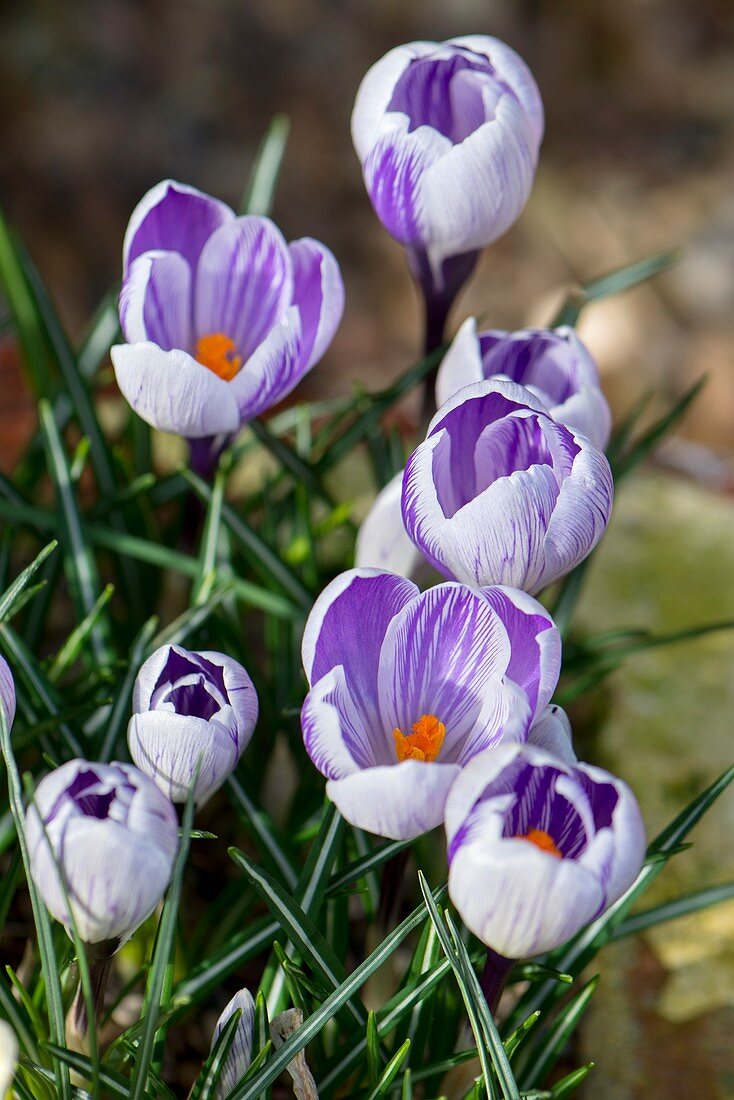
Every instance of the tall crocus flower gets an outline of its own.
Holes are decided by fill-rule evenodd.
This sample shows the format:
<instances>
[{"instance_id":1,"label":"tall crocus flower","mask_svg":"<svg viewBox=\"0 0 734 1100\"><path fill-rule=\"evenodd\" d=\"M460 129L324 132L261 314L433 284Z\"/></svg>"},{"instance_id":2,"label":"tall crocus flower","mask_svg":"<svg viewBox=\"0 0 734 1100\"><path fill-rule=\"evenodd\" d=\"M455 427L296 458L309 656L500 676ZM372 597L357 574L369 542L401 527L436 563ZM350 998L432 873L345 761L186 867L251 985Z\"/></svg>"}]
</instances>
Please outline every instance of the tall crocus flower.
<instances>
[{"instance_id":1,"label":"tall crocus flower","mask_svg":"<svg viewBox=\"0 0 734 1100\"><path fill-rule=\"evenodd\" d=\"M450 791L446 805L446 828L449 847L449 895L467 927L500 956L513 960L535 955L558 947L600 914L629 888L640 870L645 852L644 829L638 805L627 785L602 769L584 764L566 764L542 749L528 745L507 745L476 757L463 771Z\"/></svg>"},{"instance_id":2,"label":"tall crocus flower","mask_svg":"<svg viewBox=\"0 0 734 1100\"><path fill-rule=\"evenodd\" d=\"M473 589L447 582L422 593L407 579L375 570L355 569L338 576L319 596L307 621L303 643L303 662L311 688L301 712L305 747L315 766L328 778L327 794L351 824L392 839L411 839L441 823L447 791L463 768L478 753L505 740L525 741L534 716L543 711L557 683L560 665L560 637L548 613L525 593L505 588Z\"/></svg>"},{"instance_id":3,"label":"tall crocus flower","mask_svg":"<svg viewBox=\"0 0 734 1100\"><path fill-rule=\"evenodd\" d=\"M600 449L605 449L611 430L611 412L602 392L597 367L588 350L570 326L561 326L555 329L524 329L513 333L494 329L477 334L476 321L470 317L464 322L443 358L436 380L436 404L440 407L464 386L489 378L503 378L523 385L540 400L553 419L585 435Z\"/></svg>"},{"instance_id":4,"label":"tall crocus flower","mask_svg":"<svg viewBox=\"0 0 734 1100\"><path fill-rule=\"evenodd\" d=\"M14 720L16 708L16 696L14 682L12 674L8 665L4 658L0 655L0 704L3 708L7 725L11 727Z\"/></svg>"},{"instance_id":5,"label":"tall crocus flower","mask_svg":"<svg viewBox=\"0 0 734 1100\"><path fill-rule=\"evenodd\" d=\"M0 1019L0 1100L10 1096L10 1090L15 1074L17 1066L19 1051L16 1035L9 1023L4 1020Z\"/></svg>"},{"instance_id":6,"label":"tall crocus flower","mask_svg":"<svg viewBox=\"0 0 734 1100\"><path fill-rule=\"evenodd\" d=\"M443 574L471 585L508 584L534 594L569 571L590 553L605 531L611 512L614 485L607 458L584 436L550 418L540 401L523 387L500 379L468 385L442 406L430 424L426 438L408 460L403 480L402 511L406 531L427 559Z\"/></svg>"},{"instance_id":7,"label":"tall crocus flower","mask_svg":"<svg viewBox=\"0 0 734 1100\"><path fill-rule=\"evenodd\" d=\"M544 126L543 109L539 91L527 66L513 50L494 37L474 35L439 43L420 41L397 47L372 66L359 87L352 117L352 138L360 160L369 197L384 227L408 249L410 264L423 289L428 307L429 345L440 344L444 321L452 300L474 266L477 252L501 236L517 219L528 198L534 178Z\"/></svg>"},{"instance_id":8,"label":"tall crocus flower","mask_svg":"<svg viewBox=\"0 0 734 1100\"><path fill-rule=\"evenodd\" d=\"M249 675L237 661L221 653L211 651L193 652L178 646L167 645L156 651L140 668L133 691L133 714L128 727L128 744L133 760L173 802L184 802L196 774L195 801L200 807L213 795L235 768L252 735L258 716L258 697Z\"/></svg>"},{"instance_id":9,"label":"tall crocus flower","mask_svg":"<svg viewBox=\"0 0 734 1100\"><path fill-rule=\"evenodd\" d=\"M215 1026L212 1038L212 1047L236 1010L240 1010L240 1017L236 1026L233 1041L222 1067L218 1082L216 1093L218 1100L222 1100L231 1095L251 1064L253 1047L255 1011L254 1001L249 989L243 988L234 995L222 1012Z\"/></svg>"},{"instance_id":10,"label":"tall crocus flower","mask_svg":"<svg viewBox=\"0 0 734 1100\"><path fill-rule=\"evenodd\" d=\"M136 412L153 427L194 440L193 456L199 459L247 422L284 398L324 353L331 342L343 312L344 292L339 267L328 247L308 237L287 244L276 225L264 216L236 216L228 206L186 185L167 180L150 190L134 210L125 236L120 318L126 344L111 349L119 388Z\"/></svg>"},{"instance_id":11,"label":"tall crocus flower","mask_svg":"<svg viewBox=\"0 0 734 1100\"><path fill-rule=\"evenodd\" d=\"M72 914L81 939L89 944L126 939L152 913L168 886L178 845L178 825L174 807L149 778L132 765L121 763L99 764L77 759L64 764L41 780L26 814L26 830L32 876L51 914L70 930Z\"/></svg>"}]
</instances>

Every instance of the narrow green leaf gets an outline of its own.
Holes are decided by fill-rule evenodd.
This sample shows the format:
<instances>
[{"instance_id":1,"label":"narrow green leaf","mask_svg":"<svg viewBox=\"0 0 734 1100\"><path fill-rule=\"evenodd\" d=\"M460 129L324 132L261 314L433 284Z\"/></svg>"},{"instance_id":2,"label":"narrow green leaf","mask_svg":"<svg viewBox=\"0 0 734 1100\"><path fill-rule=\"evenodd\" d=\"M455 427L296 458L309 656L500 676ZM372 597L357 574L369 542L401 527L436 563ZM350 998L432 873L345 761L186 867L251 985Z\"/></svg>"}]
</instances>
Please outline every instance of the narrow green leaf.
<instances>
[{"instance_id":1,"label":"narrow green leaf","mask_svg":"<svg viewBox=\"0 0 734 1100\"><path fill-rule=\"evenodd\" d=\"M83 378L91 380L108 354L110 349L121 337L117 304L119 294L115 291L109 293L103 300L94 317L77 356L79 371Z\"/></svg>"},{"instance_id":2,"label":"narrow green leaf","mask_svg":"<svg viewBox=\"0 0 734 1100\"><path fill-rule=\"evenodd\" d=\"M72 757L85 755L80 742L71 726L61 719L62 706L56 688L47 679L19 636L8 624L0 624L0 649L4 651L15 673L38 698L49 715L57 720L57 727Z\"/></svg>"},{"instance_id":3,"label":"narrow green leaf","mask_svg":"<svg viewBox=\"0 0 734 1100\"><path fill-rule=\"evenodd\" d=\"M554 1085L551 1091L552 1100L565 1100L574 1093L579 1086L586 1078L595 1066L595 1062L589 1062L584 1066L568 1074Z\"/></svg>"},{"instance_id":4,"label":"narrow green leaf","mask_svg":"<svg viewBox=\"0 0 734 1100\"><path fill-rule=\"evenodd\" d=\"M382 1062L379 1037L375 1011L369 1010L366 1027L366 1039L367 1073L370 1084L374 1085L380 1077Z\"/></svg>"},{"instance_id":5,"label":"narrow green leaf","mask_svg":"<svg viewBox=\"0 0 734 1100\"><path fill-rule=\"evenodd\" d=\"M39 421L46 449L49 471L57 492L65 551L64 562L71 593L81 619L93 611L100 592L100 583L96 565L83 533L81 520L66 454L48 401L42 398L38 404ZM109 624L104 620L97 620L92 628L90 638L95 661L99 664L109 664L113 654Z\"/></svg>"},{"instance_id":6,"label":"narrow green leaf","mask_svg":"<svg viewBox=\"0 0 734 1100\"><path fill-rule=\"evenodd\" d=\"M525 1047L523 1064L527 1067L522 1077L523 1087L528 1088L542 1084L586 1010L599 982L599 976L595 976L582 987L578 994L561 1009L548 1030L544 1031L530 1047Z\"/></svg>"},{"instance_id":7,"label":"narrow green leaf","mask_svg":"<svg viewBox=\"0 0 734 1100\"><path fill-rule=\"evenodd\" d=\"M233 1044L238 1024L242 1013L242 1009L236 1009L232 1014L218 1036L189 1094L188 1100L215 1100L218 1081L229 1053Z\"/></svg>"},{"instance_id":8,"label":"narrow green leaf","mask_svg":"<svg viewBox=\"0 0 734 1100\"><path fill-rule=\"evenodd\" d=\"M374 1088L368 1096L368 1100L379 1100L379 1097L386 1096L394 1080L401 1068L410 1050L411 1043L410 1039L406 1039L390 1060Z\"/></svg>"},{"instance_id":9,"label":"narrow green leaf","mask_svg":"<svg viewBox=\"0 0 734 1100\"><path fill-rule=\"evenodd\" d=\"M734 898L734 881L703 889L629 916L616 927L611 938L615 940L631 935L635 935L666 922L684 917Z\"/></svg>"},{"instance_id":10,"label":"narrow green leaf","mask_svg":"<svg viewBox=\"0 0 734 1100\"><path fill-rule=\"evenodd\" d=\"M49 352L43 337L38 309L28 286L16 248L4 217L0 212L0 276L14 319L35 394L51 394L54 387Z\"/></svg>"},{"instance_id":11,"label":"narrow green leaf","mask_svg":"<svg viewBox=\"0 0 734 1100\"><path fill-rule=\"evenodd\" d=\"M287 887L292 891L296 885L298 876L291 860L285 852L276 834L276 828L266 811L253 802L236 776L232 775L227 782L227 789L235 806L261 852L270 859L282 877Z\"/></svg>"},{"instance_id":12,"label":"narrow green leaf","mask_svg":"<svg viewBox=\"0 0 734 1100\"><path fill-rule=\"evenodd\" d=\"M240 208L242 213L264 216L269 216L271 212L281 168L287 145L291 123L285 114L277 114L271 121L258 150L247 187L243 196Z\"/></svg>"},{"instance_id":13,"label":"narrow green leaf","mask_svg":"<svg viewBox=\"0 0 734 1100\"><path fill-rule=\"evenodd\" d=\"M128 720L134 682L138 671L146 655L157 625L157 618L152 616L143 626L133 642L130 652L129 664L119 684L111 707L103 710L101 716L104 722L102 739L97 756L100 762L106 762L111 759L123 729Z\"/></svg>"},{"instance_id":14,"label":"narrow green leaf","mask_svg":"<svg viewBox=\"0 0 734 1100\"><path fill-rule=\"evenodd\" d=\"M29 566L24 569L0 597L0 622L12 616L14 607L18 599L27 587L34 576L49 556L58 546L57 540L53 540L44 547Z\"/></svg>"},{"instance_id":15,"label":"narrow green leaf","mask_svg":"<svg viewBox=\"0 0 734 1100\"><path fill-rule=\"evenodd\" d=\"M620 268L586 283L572 293L553 322L552 327L563 325L575 325L585 305L626 291L650 279L671 267L680 258L680 250L675 250L662 253Z\"/></svg>"},{"instance_id":16,"label":"narrow green leaf","mask_svg":"<svg viewBox=\"0 0 734 1100\"><path fill-rule=\"evenodd\" d=\"M193 585L191 601L194 606L200 606L206 603L215 579L218 562L222 516L226 479L224 471L220 465L215 475L213 488L209 498L199 553L199 569Z\"/></svg>"},{"instance_id":17,"label":"narrow green leaf","mask_svg":"<svg viewBox=\"0 0 734 1100\"><path fill-rule=\"evenodd\" d=\"M646 458L650 455L662 440L683 417L708 380L704 376L690 387L667 413L654 422L639 439L635 441L625 453L615 459L612 468L616 482L627 475Z\"/></svg>"},{"instance_id":18,"label":"narrow green leaf","mask_svg":"<svg viewBox=\"0 0 734 1100\"><path fill-rule=\"evenodd\" d=\"M114 586L108 583L98 598L90 612L74 629L62 646L48 671L48 678L51 683L57 683L68 669L74 664L85 642L93 629L96 622L114 594Z\"/></svg>"},{"instance_id":19,"label":"narrow green leaf","mask_svg":"<svg viewBox=\"0 0 734 1100\"><path fill-rule=\"evenodd\" d=\"M30 859L25 836L25 820L20 779L12 748L10 734L4 707L0 700L0 744L5 762L10 804L23 861L34 920L43 974L51 1040L62 1045L65 1040L64 1010L57 959L49 916L31 875L30 868ZM62 1100L70 1100L71 1089L68 1071L57 1064L55 1068L56 1084Z\"/></svg>"},{"instance_id":20,"label":"narrow green leaf","mask_svg":"<svg viewBox=\"0 0 734 1100\"><path fill-rule=\"evenodd\" d=\"M174 866L171 882L161 916L151 967L147 982L143 1012L143 1027L131 1081L130 1100L142 1100L147 1089L156 1041L156 1036L166 975L171 963L174 944L177 918L182 891L184 871L190 843L189 839L194 815L194 790L198 766L185 805L182 821L182 837Z\"/></svg>"}]
</instances>

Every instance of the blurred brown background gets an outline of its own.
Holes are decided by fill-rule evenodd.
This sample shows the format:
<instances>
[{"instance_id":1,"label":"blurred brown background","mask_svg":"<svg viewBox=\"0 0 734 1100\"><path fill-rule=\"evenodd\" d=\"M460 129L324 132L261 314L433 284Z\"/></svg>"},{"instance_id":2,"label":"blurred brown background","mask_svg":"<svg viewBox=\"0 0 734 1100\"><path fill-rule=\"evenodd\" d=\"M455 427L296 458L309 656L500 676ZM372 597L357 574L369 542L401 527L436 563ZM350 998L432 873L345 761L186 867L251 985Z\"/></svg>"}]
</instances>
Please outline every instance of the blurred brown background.
<instances>
[{"instance_id":1,"label":"blurred brown background","mask_svg":"<svg viewBox=\"0 0 734 1100\"><path fill-rule=\"evenodd\" d=\"M647 472L623 490L582 608L585 625L598 630L622 625L662 631L734 615L734 319L734 5L728 0L243 0L4 0L0 17L0 200L46 278L75 339L119 271L122 236L132 206L152 183L172 175L237 204L260 137L274 112L288 113L293 129L274 216L289 237L311 234L330 244L342 265L348 292L345 321L326 359L298 393L311 396L385 384L418 353L419 315L401 250L380 227L369 206L349 137L349 115L359 79L374 60L400 41L487 32L508 40L532 66L546 103L547 129L535 191L519 223L486 256L453 321L475 311L498 328L547 321L565 286L681 243L686 256L676 269L643 288L587 310L580 330L599 360L608 394L618 414L649 388L663 405L704 372L710 381L674 442L657 459L667 470ZM611 949L602 985L575 1056L599 1063L584 1095L605 1100L676 1097L698 1099L734 1097L734 908L729 904ZM732 759L734 645L730 633L717 636L643 657L612 677L590 723L598 740L593 757L623 774L637 789L652 833ZM659 898L733 876L734 799L712 812L697 834L696 856L683 857L662 877ZM0 341L0 469L9 470L35 421L11 341Z\"/></svg>"}]
</instances>

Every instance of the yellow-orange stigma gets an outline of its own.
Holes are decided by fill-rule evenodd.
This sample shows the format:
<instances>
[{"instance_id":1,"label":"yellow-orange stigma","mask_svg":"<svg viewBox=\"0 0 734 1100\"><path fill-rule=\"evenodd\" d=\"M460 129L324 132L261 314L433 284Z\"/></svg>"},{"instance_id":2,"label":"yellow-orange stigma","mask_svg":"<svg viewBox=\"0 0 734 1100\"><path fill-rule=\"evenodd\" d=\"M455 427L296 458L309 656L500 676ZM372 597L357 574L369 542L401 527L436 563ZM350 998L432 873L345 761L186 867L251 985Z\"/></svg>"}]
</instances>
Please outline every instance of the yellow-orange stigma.
<instances>
[{"instance_id":1,"label":"yellow-orange stigma","mask_svg":"<svg viewBox=\"0 0 734 1100\"><path fill-rule=\"evenodd\" d=\"M436 760L440 752L446 733L444 724L440 722L436 716L430 714L421 716L417 722L412 725L412 732L405 737L399 728L393 729L393 734L398 762L409 760L417 760L425 762L432 762Z\"/></svg>"},{"instance_id":2,"label":"yellow-orange stigma","mask_svg":"<svg viewBox=\"0 0 734 1100\"><path fill-rule=\"evenodd\" d=\"M224 333L212 333L203 336L197 340L195 357L203 365L225 381L229 381L233 379L242 367L242 358L236 354L236 346L234 341Z\"/></svg>"},{"instance_id":3,"label":"yellow-orange stigma","mask_svg":"<svg viewBox=\"0 0 734 1100\"><path fill-rule=\"evenodd\" d=\"M543 851L557 858L562 858L562 854L555 843L552 837L545 831L538 829L531 829L527 834L521 835L515 838L528 841L536 846Z\"/></svg>"}]
</instances>

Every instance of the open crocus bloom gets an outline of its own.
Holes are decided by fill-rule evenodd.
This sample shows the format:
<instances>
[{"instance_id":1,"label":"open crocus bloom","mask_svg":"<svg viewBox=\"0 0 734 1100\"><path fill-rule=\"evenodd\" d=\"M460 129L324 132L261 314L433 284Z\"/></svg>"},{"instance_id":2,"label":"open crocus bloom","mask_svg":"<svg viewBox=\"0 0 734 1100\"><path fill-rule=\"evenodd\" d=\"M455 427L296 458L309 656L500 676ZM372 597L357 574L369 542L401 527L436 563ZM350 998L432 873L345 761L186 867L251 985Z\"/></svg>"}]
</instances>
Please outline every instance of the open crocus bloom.
<instances>
[{"instance_id":1,"label":"open crocus bloom","mask_svg":"<svg viewBox=\"0 0 734 1100\"><path fill-rule=\"evenodd\" d=\"M58 867L62 873L79 936L88 944L127 938L153 912L168 885L178 845L178 821L172 804L148 777L131 765L122 763L100 764L74 759L41 779L26 813L26 833L33 878L51 914L71 931L71 918Z\"/></svg>"},{"instance_id":2,"label":"open crocus bloom","mask_svg":"<svg viewBox=\"0 0 734 1100\"><path fill-rule=\"evenodd\" d=\"M507 745L478 756L465 768L450 792L446 806L446 826L449 849L449 894L466 926L494 951L511 960L546 952L566 941L622 895L638 875L645 853L644 828L637 802L627 785L601 769L584 764L570 765L532 745Z\"/></svg>"},{"instance_id":3,"label":"open crocus bloom","mask_svg":"<svg viewBox=\"0 0 734 1100\"><path fill-rule=\"evenodd\" d=\"M610 467L603 453L585 437L551 419L540 401L522 386L500 379L463 387L433 418L426 437L409 459L403 478L402 511L406 531L422 553L442 574L472 585L509 584L534 594L566 573L588 555L604 533L612 510L613 482Z\"/></svg>"},{"instance_id":4,"label":"open crocus bloom","mask_svg":"<svg viewBox=\"0 0 734 1100\"><path fill-rule=\"evenodd\" d=\"M469 318L462 325L442 361L436 380L436 404L440 407L464 386L489 378L503 378L523 385L540 400L553 419L585 435L600 449L605 449L611 430L611 412L601 390L597 367L589 352L570 326L561 326L555 329L526 329L514 332L492 330L477 334L475 318Z\"/></svg>"},{"instance_id":5,"label":"open crocus bloom","mask_svg":"<svg viewBox=\"0 0 734 1100\"><path fill-rule=\"evenodd\" d=\"M502 235L516 219L527 200L533 183L544 125L541 97L527 66L515 52L496 38L476 35L457 38L441 43L418 41L392 49L367 72L358 91L352 117L352 139L361 162L367 190L378 217L393 236L411 250L413 267L428 269L436 293L449 281L463 281L472 265L453 262L457 272L447 270L445 261L475 253Z\"/></svg>"},{"instance_id":6,"label":"open crocus bloom","mask_svg":"<svg viewBox=\"0 0 734 1100\"><path fill-rule=\"evenodd\" d=\"M120 320L127 344L112 348L112 358L120 390L138 414L156 428L192 439L226 436L285 397L328 348L342 316L344 294L340 271L331 251L317 241L305 237L288 245L274 223L266 217L236 216L228 206L194 189L169 180L158 184L140 201L131 218L125 238Z\"/></svg>"},{"instance_id":7,"label":"open crocus bloom","mask_svg":"<svg viewBox=\"0 0 734 1100\"><path fill-rule=\"evenodd\" d=\"M258 716L257 694L248 673L237 661L221 653L212 651L194 652L175 645L161 647L142 665L136 679L133 696L133 714L128 727L128 744L133 760L173 802L185 802L198 765L195 793L196 805L201 806L213 795L235 768L252 735Z\"/></svg>"},{"instance_id":8,"label":"open crocus bloom","mask_svg":"<svg viewBox=\"0 0 734 1100\"><path fill-rule=\"evenodd\" d=\"M448 789L472 756L505 740L525 741L534 716L543 711L557 683L560 666L560 637L549 615L536 601L521 592L500 587L477 590L447 582L422 593L407 579L375 570L353 569L336 578L317 599L306 626L303 643L303 662L311 688L302 710L303 737L310 759L328 779L327 794L351 824L392 839L411 839L441 823Z\"/></svg>"}]
</instances>

